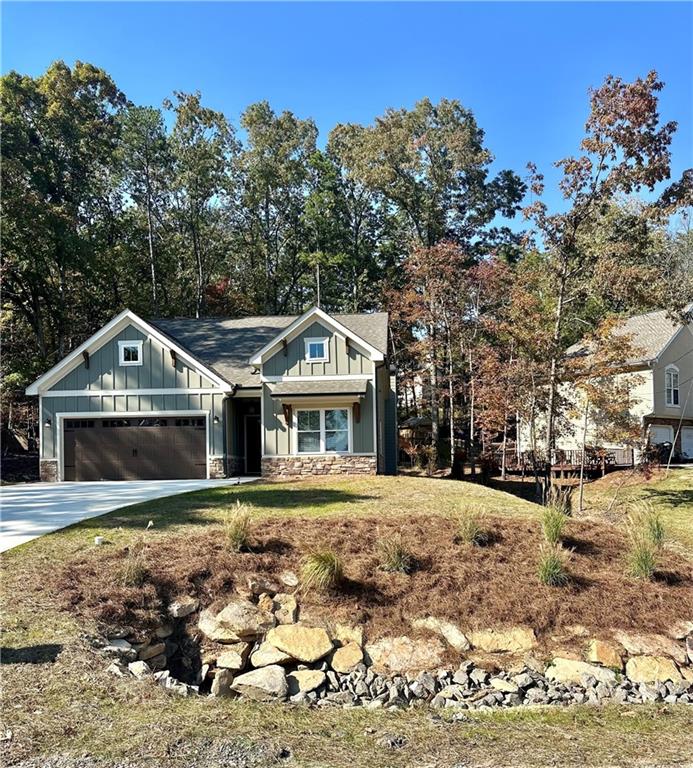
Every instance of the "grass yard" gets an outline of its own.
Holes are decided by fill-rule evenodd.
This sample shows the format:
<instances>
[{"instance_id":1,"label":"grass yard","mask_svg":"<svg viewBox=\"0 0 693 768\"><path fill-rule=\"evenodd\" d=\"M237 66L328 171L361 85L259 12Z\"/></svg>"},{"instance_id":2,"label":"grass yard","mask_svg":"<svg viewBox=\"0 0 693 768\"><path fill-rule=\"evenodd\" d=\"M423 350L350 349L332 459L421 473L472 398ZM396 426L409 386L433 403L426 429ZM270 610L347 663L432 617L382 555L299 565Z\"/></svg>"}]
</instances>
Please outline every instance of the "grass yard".
<instances>
[{"instance_id":1,"label":"grass yard","mask_svg":"<svg viewBox=\"0 0 693 768\"><path fill-rule=\"evenodd\" d=\"M641 475L626 471L614 473L587 485L585 489L587 512L596 516L606 516L611 520L620 520L626 514L629 502L644 500L653 504L660 513L664 522L669 540L688 552L693 552L693 466L687 468L670 470L668 474L661 470L655 471L649 479L643 479Z\"/></svg>"},{"instance_id":2,"label":"grass yard","mask_svg":"<svg viewBox=\"0 0 693 768\"><path fill-rule=\"evenodd\" d=\"M680 576L673 587L664 581L645 585L620 578L606 584L607 572L620 575L619 532L609 523L575 521L568 528L576 547L572 566L581 579L564 592L530 583L540 508L510 495L472 484L421 478L328 479L219 488L151 502L110 513L37 540L2 555L3 722L0 731L0 760L11 765L30 757L63 754L132 760L137 765L197 765L394 766L684 765L693 751L692 713L687 707L604 707L468 713L458 723L427 709L387 712L330 709L312 710L286 705L261 705L235 700L174 698L148 682L116 679L105 672L106 663L88 641L106 618L140 610L142 622L166 589L196 588L204 601L229 589L239 568L270 573L281 563L296 566L303 547L327 542L344 550L346 575L357 587L334 604L315 602L314 610L358 611L374 633L402 630L408 611L478 606L465 617L491 623L517 619L518 611L549 619L547 632L569 621L598 624L600 614L613 621L614 615L603 602L614 592L619 620L640 622L691 613L690 562L681 551L666 555ZM369 550L379 535L406 524L402 534L424 566L410 577L380 574ZM156 588L143 588L139 606L133 595L114 592L119 556L144 536L156 556L148 563ZM497 537L489 546L466 553L454 548L449 517L462 504L481 506ZM238 498L253 505L256 552L231 556L220 545L224 510ZM693 514L686 487L659 486L652 502L661 507L682 551L686 543L685 507ZM385 736L402 736L404 745L394 749L383 742ZM97 549L92 543L94 535L102 534L109 543ZM418 593L429 595L429 604L416 603ZM414 590L407 578L423 582Z\"/></svg>"}]
</instances>

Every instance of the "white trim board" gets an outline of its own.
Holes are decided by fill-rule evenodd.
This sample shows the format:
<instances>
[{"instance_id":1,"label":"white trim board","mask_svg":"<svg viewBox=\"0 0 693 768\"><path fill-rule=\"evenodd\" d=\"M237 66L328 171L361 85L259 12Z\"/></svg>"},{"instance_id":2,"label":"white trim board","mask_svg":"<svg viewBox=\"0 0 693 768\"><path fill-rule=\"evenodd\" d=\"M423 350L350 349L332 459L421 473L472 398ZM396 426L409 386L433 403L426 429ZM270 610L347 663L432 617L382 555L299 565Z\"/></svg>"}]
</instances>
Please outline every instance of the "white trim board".
<instances>
[{"instance_id":1,"label":"white trim board","mask_svg":"<svg viewBox=\"0 0 693 768\"><path fill-rule=\"evenodd\" d=\"M372 372L364 374L347 374L325 375L297 375L293 376L273 375L261 375L261 383L303 382L322 381L362 380L372 380L373 376Z\"/></svg>"},{"instance_id":2,"label":"white trim board","mask_svg":"<svg viewBox=\"0 0 693 768\"><path fill-rule=\"evenodd\" d=\"M354 342L368 354L371 360L376 360L380 361L384 359L383 353L378 350L318 307L312 307L281 331L261 349L249 359L249 365L261 365L266 357L271 357L275 350L279 349L280 342L285 339L289 340L294 338L306 327L316 320L329 327L336 333Z\"/></svg>"},{"instance_id":3,"label":"white trim board","mask_svg":"<svg viewBox=\"0 0 693 768\"><path fill-rule=\"evenodd\" d=\"M154 389L89 390L49 390L41 393L41 397L47 398L68 397L97 397L120 396L147 396L170 395L216 395L218 396L222 394L218 388L152 388Z\"/></svg>"},{"instance_id":4,"label":"white trim board","mask_svg":"<svg viewBox=\"0 0 693 768\"><path fill-rule=\"evenodd\" d=\"M90 419L95 420L117 416L123 418L138 418L161 417L175 418L182 417L206 417L206 479L210 478L210 458L212 458L211 445L212 433L211 412L207 410L191 410L175 411L165 410L163 411L143 411L108 413L98 412L58 412L53 414L55 421L51 428L57 430L55 445L55 457L58 467L58 481L64 481L64 438L63 419Z\"/></svg>"},{"instance_id":5,"label":"white trim board","mask_svg":"<svg viewBox=\"0 0 693 768\"><path fill-rule=\"evenodd\" d=\"M75 369L82 361L82 352L93 353L127 326L132 325L149 336L155 339L166 348L175 350L178 356L207 377L222 391L232 391L233 387L227 382L196 359L185 350L130 310L126 309L114 318L25 389L27 395L35 395L42 394L61 377Z\"/></svg>"}]
</instances>

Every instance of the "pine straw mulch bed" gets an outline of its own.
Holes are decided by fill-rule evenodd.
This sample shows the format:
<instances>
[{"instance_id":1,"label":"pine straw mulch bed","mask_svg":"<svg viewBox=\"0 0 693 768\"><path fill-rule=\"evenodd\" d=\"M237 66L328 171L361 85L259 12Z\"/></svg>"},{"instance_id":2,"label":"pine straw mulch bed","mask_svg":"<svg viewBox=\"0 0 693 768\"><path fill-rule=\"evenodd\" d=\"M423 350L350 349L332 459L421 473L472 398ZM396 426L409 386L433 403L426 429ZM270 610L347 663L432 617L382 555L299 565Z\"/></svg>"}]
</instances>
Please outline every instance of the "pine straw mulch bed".
<instances>
[{"instance_id":1,"label":"pine straw mulch bed","mask_svg":"<svg viewBox=\"0 0 693 768\"><path fill-rule=\"evenodd\" d=\"M467 629L520 625L533 626L540 636L580 624L595 633L613 628L660 631L675 621L693 616L693 575L691 562L668 550L662 555L662 568L653 582L644 582L624 575L625 536L616 528L596 522L570 521L564 544L574 550L570 565L571 581L568 587L554 588L541 585L536 575L541 535L538 521L489 517L484 521L491 540L484 548L457 543L454 522L442 516L425 515L391 520L339 517L324 518L262 519L252 522L252 552L232 553L226 548L222 527L172 536L146 532L144 585L138 587L120 587L118 577L127 556L127 548L113 545L91 549L57 570L45 573L43 587L50 586L60 598L61 607L105 626L128 625L144 629L164 616L166 603L179 594L195 594L205 606L243 590L249 576L266 578L279 586L278 575L288 569L300 574L301 557L312 548L331 548L344 559L345 582L332 594L306 593L298 596L304 614L363 624L368 638L411 633L410 618L429 615L448 619ZM379 566L377 539L399 533L418 563L411 575L383 571Z\"/></svg>"}]
</instances>

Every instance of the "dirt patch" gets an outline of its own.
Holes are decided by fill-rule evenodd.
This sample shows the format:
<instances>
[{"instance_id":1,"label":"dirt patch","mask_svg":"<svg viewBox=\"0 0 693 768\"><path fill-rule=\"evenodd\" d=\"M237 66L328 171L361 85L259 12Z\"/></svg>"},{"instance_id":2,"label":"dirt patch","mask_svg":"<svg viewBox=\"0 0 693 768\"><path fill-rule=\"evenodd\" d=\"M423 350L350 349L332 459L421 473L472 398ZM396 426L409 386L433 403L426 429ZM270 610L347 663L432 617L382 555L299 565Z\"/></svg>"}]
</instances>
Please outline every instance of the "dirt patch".
<instances>
[{"instance_id":1,"label":"dirt patch","mask_svg":"<svg viewBox=\"0 0 693 768\"><path fill-rule=\"evenodd\" d=\"M365 624L368 638L411 632L410 618L430 614L456 622L463 628L530 625L540 633L555 633L568 626L582 624L594 633L614 627L658 631L673 621L693 616L693 577L690 563L672 552L664 555L660 577L650 584L624 576L624 536L611 526L589 521L571 522L566 542L574 551L570 566L571 584L561 589L542 586L536 577L540 531L538 522L489 517L486 523L492 542L486 547L468 547L456 543L453 522L441 516L428 515L376 523L365 518L267 519L253 523L253 552L237 554L225 550L221 528L180 536L152 537L146 548L144 585L136 587L114 586L114 575L121 572L127 549L96 549L49 575L65 609L112 626L122 624L145 627L163 614L165 603L180 593L195 594L204 606L224 598L245 585L249 575L276 581L278 573L287 569L299 572L301 556L312 548L331 548L342 556L345 568L345 583L330 596L311 592L300 597L303 614ZM411 575L385 572L378 566L377 539L398 532L418 563Z\"/></svg>"}]
</instances>

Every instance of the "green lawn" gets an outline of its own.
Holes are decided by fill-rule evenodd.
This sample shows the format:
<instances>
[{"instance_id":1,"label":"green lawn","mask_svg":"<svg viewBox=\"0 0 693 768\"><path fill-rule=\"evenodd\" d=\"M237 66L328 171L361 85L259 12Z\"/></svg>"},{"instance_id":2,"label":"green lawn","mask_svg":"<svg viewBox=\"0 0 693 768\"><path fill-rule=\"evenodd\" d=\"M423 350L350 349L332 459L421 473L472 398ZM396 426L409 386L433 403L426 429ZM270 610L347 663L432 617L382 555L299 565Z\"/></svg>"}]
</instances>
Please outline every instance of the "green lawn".
<instances>
[{"instance_id":1,"label":"green lawn","mask_svg":"<svg viewBox=\"0 0 693 768\"><path fill-rule=\"evenodd\" d=\"M60 531L15 549L2 556L2 646L6 650L3 667L3 718L0 735L9 729L13 737L0 743L0 760L10 764L26 757L65 753L147 761L177 754L205 739L221 740L242 748L266 748L267 757L248 764L269 765L281 749L289 750L293 759L276 761L286 765L344 767L408 766L681 765L693 751L691 711L682 707L592 708L525 710L468 714L464 722L450 722L449 711L442 717L427 709L392 712L357 710L311 710L288 706L258 705L242 701L173 698L151 684L116 679L106 673L104 660L90 647L89 636L96 628L79 625L72 615L56 608L55 596L41 586L47 571L93 547L93 535L100 534L121 545L138 536L151 519L156 537L176 538L202 526L219 525L225 508L237 499L251 503L257 515L292 516L349 514L383 516L413 513L450 513L463 504L479 505L494 515L537 516L539 507L510 495L468 483L409 477L382 477L252 485L203 491L126 508ZM685 506L690 487L680 476L647 489L683 542L685 538ZM394 750L379 743L384 734L405 736L405 746ZM56 659L35 664L21 663L22 654L30 652ZM175 766L187 764L183 756Z\"/></svg>"},{"instance_id":2,"label":"green lawn","mask_svg":"<svg viewBox=\"0 0 693 768\"><path fill-rule=\"evenodd\" d=\"M623 478L616 475L607 476L608 485L602 481L587 485L585 491L588 513L603 515L611 507L610 517L617 519L626 512L629 504L638 500L645 500L653 504L660 513L664 522L669 540L676 543L689 552L693 552L693 467L670 470L668 474L662 472L654 476L650 481L642 482L632 477L630 472L622 473ZM628 481L619 489L621 479ZM616 501L611 505L615 495Z\"/></svg>"}]
</instances>

